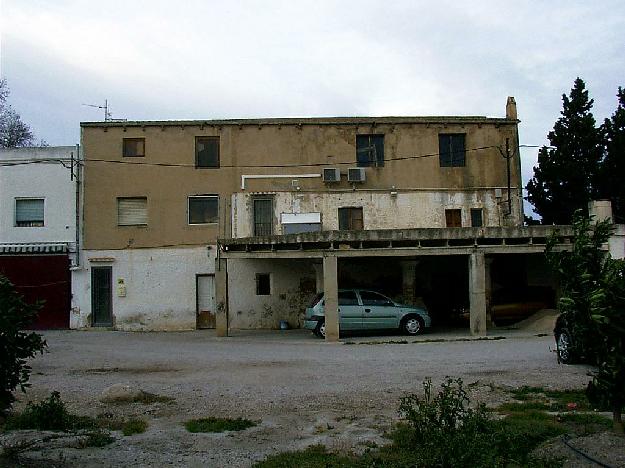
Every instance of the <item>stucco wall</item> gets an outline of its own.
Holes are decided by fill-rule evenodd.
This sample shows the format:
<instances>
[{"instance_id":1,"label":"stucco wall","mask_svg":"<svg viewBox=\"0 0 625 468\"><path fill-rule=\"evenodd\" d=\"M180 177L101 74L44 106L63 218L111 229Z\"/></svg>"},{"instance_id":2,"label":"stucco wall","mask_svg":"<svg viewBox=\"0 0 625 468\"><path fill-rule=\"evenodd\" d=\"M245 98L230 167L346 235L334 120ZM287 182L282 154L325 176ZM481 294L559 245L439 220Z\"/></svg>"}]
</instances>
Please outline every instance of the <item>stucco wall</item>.
<instances>
[{"instance_id":1,"label":"stucco wall","mask_svg":"<svg viewBox=\"0 0 625 468\"><path fill-rule=\"evenodd\" d=\"M91 326L91 266L112 266L113 298L112 296L113 324L115 329L128 331L187 330L196 328L196 274L214 274L216 247L204 247L186 248L142 249L82 251L82 269L73 272L72 289L72 308L70 316L70 328L87 328ZM126 291L126 297L117 297L117 282L120 278L124 280ZM107 262L95 262L88 259L113 259Z\"/></svg>"},{"instance_id":2,"label":"stucco wall","mask_svg":"<svg viewBox=\"0 0 625 468\"><path fill-rule=\"evenodd\" d=\"M301 326L304 311L308 302L315 293L315 272L311 260L286 260L282 259L264 260L238 260L230 259L228 266L229 329L278 329L280 320L287 320L290 326L294 328ZM256 295L256 273L269 273L271 278L271 295Z\"/></svg>"},{"instance_id":3,"label":"stucco wall","mask_svg":"<svg viewBox=\"0 0 625 468\"><path fill-rule=\"evenodd\" d=\"M270 193L274 200L274 234L283 234L279 216L284 213L301 213L320 212L323 230L338 230L338 207L359 206L363 207L364 229L377 229L437 228L446 226L445 209L462 209L462 226L471 226L471 208L481 208L483 212L483 226L521 225L520 201L513 191L513 216L506 217L507 203L503 202L504 197L497 199L494 188L470 191L425 191L400 192L394 197L389 191L357 191L308 193L300 192L278 192ZM232 195L232 236L236 238L253 236L253 198L259 194L237 193Z\"/></svg>"},{"instance_id":4,"label":"stucco wall","mask_svg":"<svg viewBox=\"0 0 625 468\"><path fill-rule=\"evenodd\" d=\"M70 181L70 169L64 166L58 161L53 161L0 167L0 243L74 242L76 237L75 224L75 182ZM65 161L69 165L71 151L76 157L77 149L71 146L61 147L27 148L0 150L0 161L34 162L44 159L55 159ZM44 198L44 227L15 227L15 198Z\"/></svg>"}]
</instances>

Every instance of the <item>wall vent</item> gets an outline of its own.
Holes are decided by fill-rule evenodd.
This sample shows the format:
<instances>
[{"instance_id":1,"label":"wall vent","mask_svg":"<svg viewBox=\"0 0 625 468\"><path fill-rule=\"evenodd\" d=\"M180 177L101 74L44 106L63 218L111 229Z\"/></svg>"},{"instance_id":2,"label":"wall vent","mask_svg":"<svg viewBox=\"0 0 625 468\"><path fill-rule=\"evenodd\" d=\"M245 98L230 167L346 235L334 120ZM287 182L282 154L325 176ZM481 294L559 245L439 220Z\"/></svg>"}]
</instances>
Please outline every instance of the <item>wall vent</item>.
<instances>
[{"instance_id":1,"label":"wall vent","mask_svg":"<svg viewBox=\"0 0 625 468\"><path fill-rule=\"evenodd\" d=\"M365 169L363 168L349 168L348 171L348 181L351 182L363 182L366 180L366 176Z\"/></svg>"},{"instance_id":2,"label":"wall vent","mask_svg":"<svg viewBox=\"0 0 625 468\"><path fill-rule=\"evenodd\" d=\"M324 168L323 171L323 181L329 183L336 182L340 182L340 169L336 168Z\"/></svg>"}]
</instances>

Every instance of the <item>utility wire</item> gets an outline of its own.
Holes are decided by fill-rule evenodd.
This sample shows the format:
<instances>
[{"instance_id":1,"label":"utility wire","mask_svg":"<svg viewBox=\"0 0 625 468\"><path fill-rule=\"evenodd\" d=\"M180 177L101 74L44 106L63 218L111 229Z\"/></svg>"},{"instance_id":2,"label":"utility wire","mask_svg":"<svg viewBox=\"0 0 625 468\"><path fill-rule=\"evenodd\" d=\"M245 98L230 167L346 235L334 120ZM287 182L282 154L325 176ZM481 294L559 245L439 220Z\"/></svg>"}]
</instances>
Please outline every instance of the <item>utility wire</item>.
<instances>
[{"instance_id":1,"label":"utility wire","mask_svg":"<svg viewBox=\"0 0 625 468\"><path fill-rule=\"evenodd\" d=\"M341 165L352 165L357 164L357 161L334 162L328 161L329 162L311 163L275 164L261 165L248 165L244 164L228 165L221 165L216 168L280 168L317 167ZM93 158L78 159L78 163L84 165L85 162L96 162L116 164L137 165L165 167L180 167L197 168L196 164L163 163L159 163L138 161L116 160ZM389 158L382 159L384 162L409 160L441 156L439 152L420 155ZM22 162L12 162L4 163L0 162L0 167L5 166L15 166L39 163L40 161L24 161ZM499 148L499 144L466 149L465 153L495 148ZM46 160L41 162L50 162L52 161Z\"/></svg>"}]
</instances>

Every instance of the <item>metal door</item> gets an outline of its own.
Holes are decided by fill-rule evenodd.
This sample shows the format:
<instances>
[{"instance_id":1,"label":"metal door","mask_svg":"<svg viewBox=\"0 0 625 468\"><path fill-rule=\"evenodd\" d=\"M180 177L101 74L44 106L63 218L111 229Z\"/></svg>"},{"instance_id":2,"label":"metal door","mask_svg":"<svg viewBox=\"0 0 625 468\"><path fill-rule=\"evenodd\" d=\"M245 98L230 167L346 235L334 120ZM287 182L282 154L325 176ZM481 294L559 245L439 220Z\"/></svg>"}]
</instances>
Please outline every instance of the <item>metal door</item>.
<instances>
[{"instance_id":1,"label":"metal door","mask_svg":"<svg viewBox=\"0 0 625 468\"><path fill-rule=\"evenodd\" d=\"M270 198L258 198L253 200L254 232L254 236L267 236L273 234L273 200Z\"/></svg>"},{"instance_id":2,"label":"metal door","mask_svg":"<svg viewBox=\"0 0 625 468\"><path fill-rule=\"evenodd\" d=\"M108 327L112 326L112 267L107 266L101 267L91 267L91 288L92 292L91 296L92 308L92 326L99 326Z\"/></svg>"},{"instance_id":3,"label":"metal door","mask_svg":"<svg viewBox=\"0 0 625 468\"><path fill-rule=\"evenodd\" d=\"M196 327L199 329L208 329L215 328L215 298L214 275L196 275L196 308L197 312L196 319Z\"/></svg>"}]
</instances>

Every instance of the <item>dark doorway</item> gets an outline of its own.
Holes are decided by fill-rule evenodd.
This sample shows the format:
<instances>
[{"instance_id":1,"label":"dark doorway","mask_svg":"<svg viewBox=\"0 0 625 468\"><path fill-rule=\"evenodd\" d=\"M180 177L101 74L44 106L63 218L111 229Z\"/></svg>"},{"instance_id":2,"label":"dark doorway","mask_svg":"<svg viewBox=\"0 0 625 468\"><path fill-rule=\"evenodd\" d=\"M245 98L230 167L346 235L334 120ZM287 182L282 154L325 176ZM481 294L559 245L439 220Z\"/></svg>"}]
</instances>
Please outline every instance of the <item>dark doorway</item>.
<instances>
[{"instance_id":1,"label":"dark doorway","mask_svg":"<svg viewBox=\"0 0 625 468\"><path fill-rule=\"evenodd\" d=\"M112 267L107 266L101 267L92 267L91 272L92 302L92 317L93 326L109 327L112 326Z\"/></svg>"},{"instance_id":2,"label":"dark doorway","mask_svg":"<svg viewBox=\"0 0 625 468\"><path fill-rule=\"evenodd\" d=\"M270 198L254 198L253 203L254 229L254 236L268 236L273 234L273 200Z\"/></svg>"}]
</instances>

